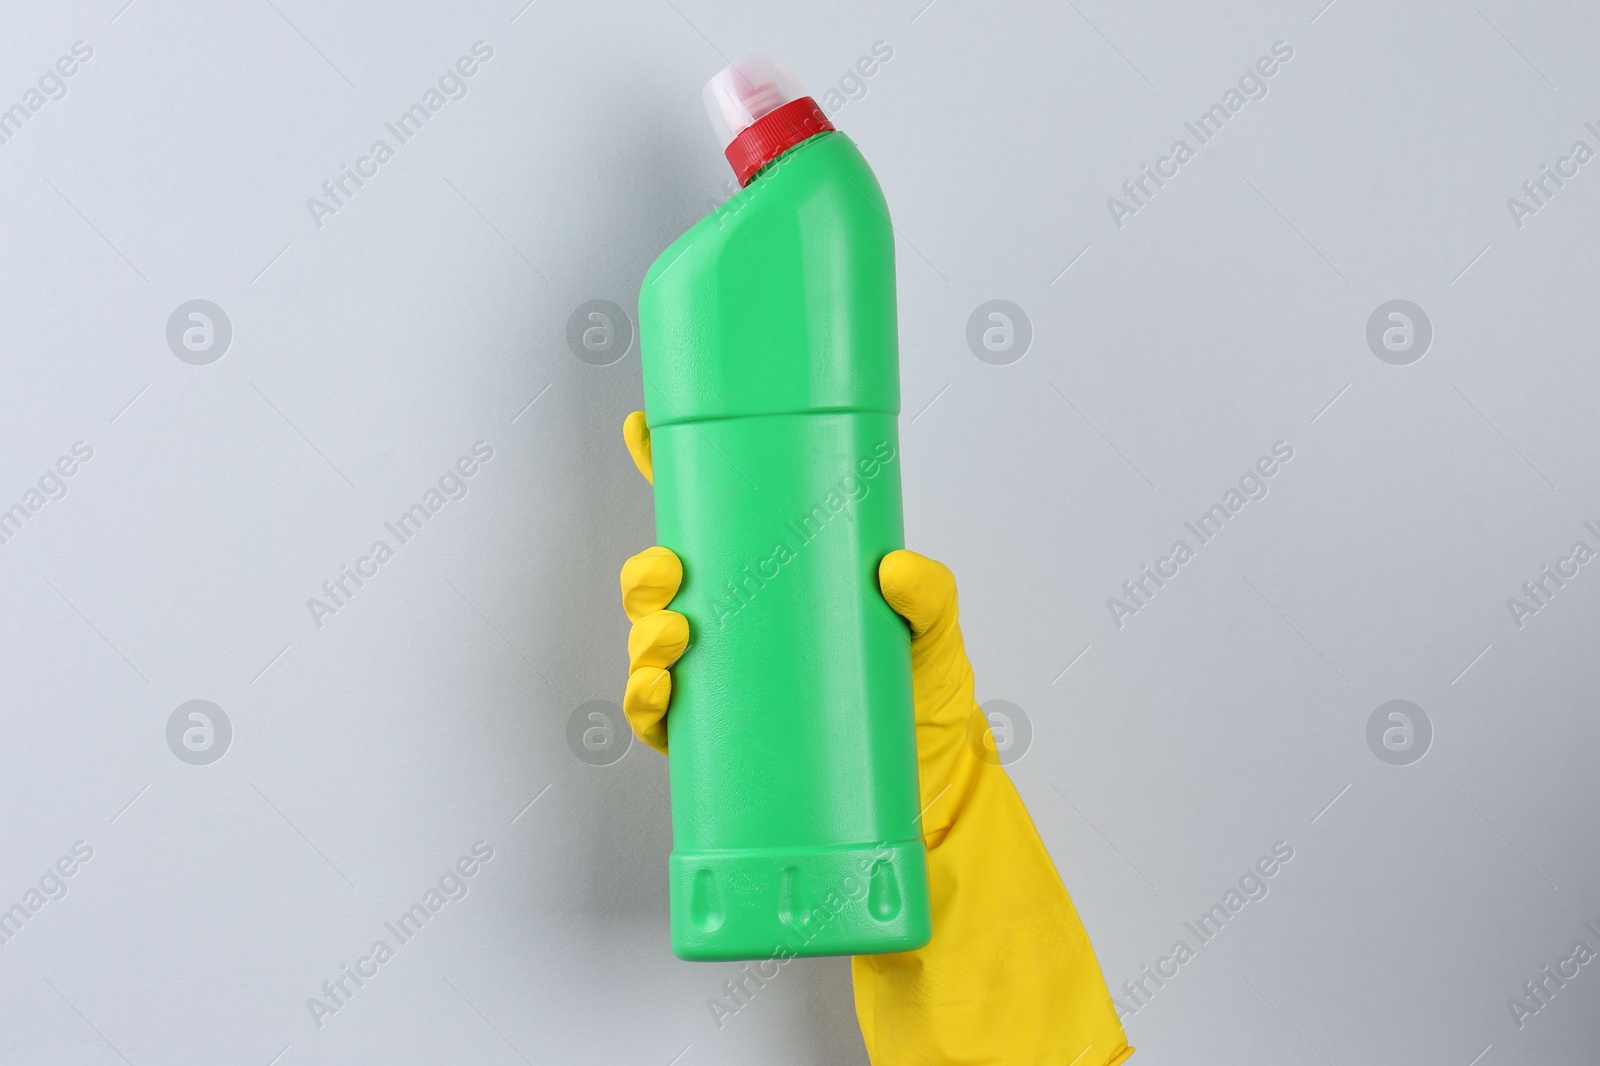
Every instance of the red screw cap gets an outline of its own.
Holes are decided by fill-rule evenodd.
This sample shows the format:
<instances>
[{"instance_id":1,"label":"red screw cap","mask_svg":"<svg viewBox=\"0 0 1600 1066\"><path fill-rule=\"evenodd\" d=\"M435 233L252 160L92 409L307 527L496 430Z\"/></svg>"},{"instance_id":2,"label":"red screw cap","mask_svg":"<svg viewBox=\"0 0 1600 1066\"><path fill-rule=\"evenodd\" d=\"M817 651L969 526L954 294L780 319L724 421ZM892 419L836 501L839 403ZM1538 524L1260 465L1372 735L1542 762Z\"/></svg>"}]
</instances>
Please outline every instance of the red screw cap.
<instances>
[{"instance_id":1,"label":"red screw cap","mask_svg":"<svg viewBox=\"0 0 1600 1066\"><path fill-rule=\"evenodd\" d=\"M812 97L808 96L793 74L764 54L754 53L723 69L704 86L703 97L714 128L725 147L724 153L743 187L768 163L792 147L814 135L835 129Z\"/></svg>"}]
</instances>

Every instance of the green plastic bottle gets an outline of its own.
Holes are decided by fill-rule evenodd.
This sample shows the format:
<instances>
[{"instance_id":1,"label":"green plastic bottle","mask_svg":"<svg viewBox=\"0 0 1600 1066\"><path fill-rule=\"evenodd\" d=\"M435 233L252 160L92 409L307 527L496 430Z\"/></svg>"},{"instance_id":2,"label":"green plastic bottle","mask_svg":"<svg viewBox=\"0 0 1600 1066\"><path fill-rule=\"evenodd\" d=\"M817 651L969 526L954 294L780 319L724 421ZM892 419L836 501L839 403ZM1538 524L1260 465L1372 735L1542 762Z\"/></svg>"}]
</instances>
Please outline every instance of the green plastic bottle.
<instances>
[{"instance_id":1,"label":"green plastic bottle","mask_svg":"<svg viewBox=\"0 0 1600 1066\"><path fill-rule=\"evenodd\" d=\"M672 606L690 621L689 649L674 667L668 734L674 849L669 861L671 946L681 959L718 960L904 951L925 945L931 930L920 820L908 629L880 595L876 567L888 552L903 547L893 232L881 190L852 140L836 131L787 71L758 54L725 69L705 87L708 106L743 189L667 248L648 271L638 297L645 406L651 432L658 541L681 557L685 579Z\"/></svg>"}]
</instances>

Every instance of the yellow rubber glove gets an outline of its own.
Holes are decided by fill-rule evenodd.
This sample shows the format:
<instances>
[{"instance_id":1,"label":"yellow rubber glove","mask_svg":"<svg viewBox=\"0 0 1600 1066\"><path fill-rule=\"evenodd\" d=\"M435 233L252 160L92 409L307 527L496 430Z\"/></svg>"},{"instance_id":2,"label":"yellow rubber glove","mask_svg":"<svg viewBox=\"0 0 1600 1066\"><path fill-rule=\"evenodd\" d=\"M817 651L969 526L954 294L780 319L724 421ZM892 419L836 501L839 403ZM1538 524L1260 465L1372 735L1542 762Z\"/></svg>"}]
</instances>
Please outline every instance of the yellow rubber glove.
<instances>
[{"instance_id":1,"label":"yellow rubber glove","mask_svg":"<svg viewBox=\"0 0 1600 1066\"><path fill-rule=\"evenodd\" d=\"M915 951L852 958L857 1016L873 1066L1114 1066L1132 1055L1087 935L1025 807L999 760L985 719L974 698L974 678L959 629L956 581L947 566L902 549L886 556L879 566L880 587L888 604L909 623L924 841L927 849L933 932L930 943ZM642 742L666 752L665 717L670 697L670 667L683 652L690 636L686 618L666 608L682 583L682 566L672 551L657 545L627 560L621 574L623 606L634 626L629 639L630 672L623 711ZM641 474L652 479L649 432L641 411L624 422L624 440Z\"/></svg>"}]
</instances>

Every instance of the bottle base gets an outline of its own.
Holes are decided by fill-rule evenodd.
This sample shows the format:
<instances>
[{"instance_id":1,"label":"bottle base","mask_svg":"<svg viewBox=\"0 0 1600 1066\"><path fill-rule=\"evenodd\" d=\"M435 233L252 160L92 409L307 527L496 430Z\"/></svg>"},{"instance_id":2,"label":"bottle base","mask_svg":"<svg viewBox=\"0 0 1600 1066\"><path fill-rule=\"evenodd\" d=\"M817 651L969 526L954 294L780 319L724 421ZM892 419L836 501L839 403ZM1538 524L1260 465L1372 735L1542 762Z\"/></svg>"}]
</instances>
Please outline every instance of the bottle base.
<instances>
[{"instance_id":1,"label":"bottle base","mask_svg":"<svg viewBox=\"0 0 1600 1066\"><path fill-rule=\"evenodd\" d=\"M889 843L789 849L732 849L696 852L674 851L669 860L671 937L674 954L690 962L887 953L924 947L931 934L924 845L920 839Z\"/></svg>"}]
</instances>

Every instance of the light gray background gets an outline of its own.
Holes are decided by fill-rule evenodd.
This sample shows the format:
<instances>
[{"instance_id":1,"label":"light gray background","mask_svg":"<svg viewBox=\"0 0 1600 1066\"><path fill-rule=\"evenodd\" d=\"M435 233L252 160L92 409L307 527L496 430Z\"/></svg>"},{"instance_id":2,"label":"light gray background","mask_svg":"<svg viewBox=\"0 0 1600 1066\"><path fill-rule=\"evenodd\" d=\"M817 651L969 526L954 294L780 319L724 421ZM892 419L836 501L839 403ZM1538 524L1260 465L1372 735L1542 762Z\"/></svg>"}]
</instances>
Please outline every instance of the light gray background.
<instances>
[{"instance_id":1,"label":"light gray background","mask_svg":"<svg viewBox=\"0 0 1600 1066\"><path fill-rule=\"evenodd\" d=\"M1505 602L1600 520L1594 317L1600 161L1589 164L1519 229L1505 202L1600 120L1600 11L1580 3L1479 0L1035 4L520 0L427 4L148 0L43 5L10 1L0 12L0 106L12 104L78 39L94 56L0 151L0 504L10 506L78 439L95 455L0 553L0 904L11 905L78 839L95 855L0 953L0 1058L9 1063L863 1063L844 959L798 963L718 1031L706 1004L736 967L675 962L666 946L666 764L640 746L609 767L580 762L564 738L576 707L620 697L626 666L617 567L652 540L650 497L619 442L620 420L640 402L638 352L597 368L567 350L567 317L591 298L627 307L656 253L726 193L727 171L701 112L699 85L728 59L759 47L783 58L819 97L882 40L894 55L836 115L880 175L898 231L908 541L955 568L981 700L1010 699L1032 719L1033 745L1011 768L1116 987L1162 955L1277 840L1296 849L1270 889L1126 1022L1141 1064L1562 1064L1589 1061L1600 1029L1600 967L1591 964L1519 1031L1506 1002L1600 923L1595 706L1598 570L1589 565L1519 630ZM1228 528L1119 631L1105 603L1279 439L1296 455ZM455 501L320 630L304 604L479 439L496 454ZM319 230L305 204L478 39L495 50L468 87ZM478 839L495 858L320 1031L305 1004ZM1105 204L1280 39L1295 55L1207 147L1119 230ZM1397 297L1420 304L1436 334L1421 362L1388 366L1366 346L1367 316ZM233 723L231 750L209 766L180 762L165 741L168 716L190 699L214 700ZM1366 719L1391 698L1422 706L1436 731L1425 759L1393 767L1368 750ZM1020 362L989 366L967 349L967 316L991 298L1022 306L1035 336ZM197 297L226 309L234 340L219 362L190 366L167 349L168 314Z\"/></svg>"}]
</instances>

